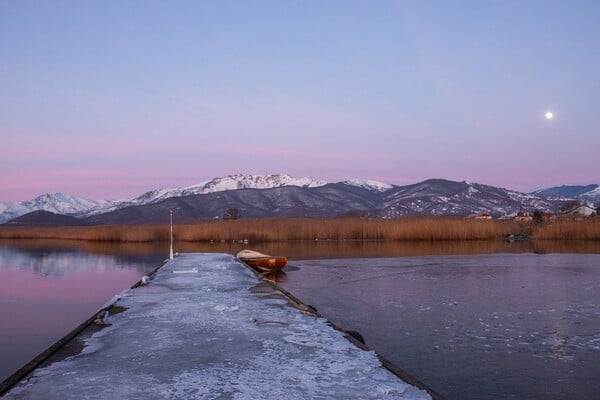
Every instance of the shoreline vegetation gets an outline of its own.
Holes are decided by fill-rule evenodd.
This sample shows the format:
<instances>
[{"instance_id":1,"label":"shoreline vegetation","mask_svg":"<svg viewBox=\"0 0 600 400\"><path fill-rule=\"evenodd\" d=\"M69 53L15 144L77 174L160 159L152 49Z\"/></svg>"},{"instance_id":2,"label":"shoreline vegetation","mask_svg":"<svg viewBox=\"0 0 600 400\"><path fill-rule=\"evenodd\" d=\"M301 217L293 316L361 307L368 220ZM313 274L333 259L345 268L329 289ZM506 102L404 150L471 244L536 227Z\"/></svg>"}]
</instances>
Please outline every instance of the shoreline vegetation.
<instances>
[{"instance_id":1,"label":"shoreline vegetation","mask_svg":"<svg viewBox=\"0 0 600 400\"><path fill-rule=\"evenodd\" d=\"M174 237L177 242L201 242L246 241L256 243L295 241L436 241L500 240L509 235L523 235L538 240L600 240L600 218L588 218L582 219L566 218L540 223L510 220L506 221L470 219L455 217L406 217L394 219L335 218L327 219L297 218L275 219L250 219L205 221L189 224L178 224L174 226ZM101 242L123 242L140 243L169 241L169 225L112 225L107 226L58 227L40 226L0 226L0 239L46 239L75 240Z\"/></svg>"}]
</instances>

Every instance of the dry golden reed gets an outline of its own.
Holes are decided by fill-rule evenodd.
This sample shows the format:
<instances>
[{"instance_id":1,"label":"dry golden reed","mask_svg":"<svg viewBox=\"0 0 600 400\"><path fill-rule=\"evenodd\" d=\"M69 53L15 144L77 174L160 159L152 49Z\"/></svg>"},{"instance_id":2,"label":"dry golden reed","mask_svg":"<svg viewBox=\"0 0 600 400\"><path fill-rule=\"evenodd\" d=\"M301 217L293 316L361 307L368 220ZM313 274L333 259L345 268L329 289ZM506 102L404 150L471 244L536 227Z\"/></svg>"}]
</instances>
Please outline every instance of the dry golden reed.
<instances>
[{"instance_id":1,"label":"dry golden reed","mask_svg":"<svg viewBox=\"0 0 600 400\"><path fill-rule=\"evenodd\" d=\"M579 219L575 218L562 218L552 222L544 224L536 229L534 236L536 239L549 240L547 239L558 240L600 240L600 217L597 217Z\"/></svg>"},{"instance_id":2,"label":"dry golden reed","mask_svg":"<svg viewBox=\"0 0 600 400\"><path fill-rule=\"evenodd\" d=\"M177 241L216 241L247 240L253 242L272 242L296 240L334 240L379 241L390 240L405 241L464 240L481 240L498 239L509 233L519 233L519 226L511 221L480 220L455 217L409 217L394 219L370 219L348 218L318 219L301 218L275 219L247 219L231 221L213 221L176 225L174 230ZM169 240L169 226L123 226L64 227L0 227L0 238L11 239L59 239L116 242L161 242Z\"/></svg>"}]
</instances>

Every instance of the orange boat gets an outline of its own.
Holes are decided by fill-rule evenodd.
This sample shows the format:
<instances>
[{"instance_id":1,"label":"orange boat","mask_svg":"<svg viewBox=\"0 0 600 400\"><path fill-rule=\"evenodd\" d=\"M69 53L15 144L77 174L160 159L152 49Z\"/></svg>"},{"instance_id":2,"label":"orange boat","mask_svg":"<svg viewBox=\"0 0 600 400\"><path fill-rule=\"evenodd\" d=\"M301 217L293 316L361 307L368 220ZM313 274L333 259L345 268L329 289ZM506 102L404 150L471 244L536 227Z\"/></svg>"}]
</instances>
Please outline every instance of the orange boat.
<instances>
[{"instance_id":1,"label":"orange boat","mask_svg":"<svg viewBox=\"0 0 600 400\"><path fill-rule=\"evenodd\" d=\"M250 250L243 250L237 253L237 258L252 267L258 269L262 271L268 272L277 271L283 269L287 263L287 258L285 257L267 255L256 251Z\"/></svg>"}]
</instances>

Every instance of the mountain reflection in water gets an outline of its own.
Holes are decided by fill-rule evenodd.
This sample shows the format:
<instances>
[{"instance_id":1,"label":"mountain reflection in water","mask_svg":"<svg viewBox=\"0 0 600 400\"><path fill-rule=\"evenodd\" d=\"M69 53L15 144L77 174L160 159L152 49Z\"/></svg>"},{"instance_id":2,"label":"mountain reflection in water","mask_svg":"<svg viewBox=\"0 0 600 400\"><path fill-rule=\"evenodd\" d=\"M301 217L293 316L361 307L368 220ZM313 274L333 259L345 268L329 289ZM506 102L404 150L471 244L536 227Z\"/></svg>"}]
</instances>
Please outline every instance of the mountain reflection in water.
<instances>
[{"instance_id":1,"label":"mountain reflection in water","mask_svg":"<svg viewBox=\"0 0 600 400\"><path fill-rule=\"evenodd\" d=\"M0 377L2 381L91 316L104 304L114 296L132 285L151 270L161 265L164 255L154 254L136 255L126 254L94 254L70 248L29 243L21 248L0 245L0 270L2 282L0 287Z\"/></svg>"},{"instance_id":2,"label":"mountain reflection in water","mask_svg":"<svg viewBox=\"0 0 600 400\"><path fill-rule=\"evenodd\" d=\"M235 254L244 249L252 249L266 254L287 256L289 260L308 259L366 258L413 256L485 254L500 253L577 253L600 254L600 241L554 241L550 240L538 241L527 240L522 242L509 243L501 240L489 241L312 241L259 242L243 243L242 241L230 242L179 242L175 232L175 251L183 253L196 252L211 252ZM93 254L119 256L119 260L161 259L169 254L169 243L143 243L46 240L41 240L0 240L0 245L32 253L38 253L59 251L68 252L79 251Z\"/></svg>"}]
</instances>

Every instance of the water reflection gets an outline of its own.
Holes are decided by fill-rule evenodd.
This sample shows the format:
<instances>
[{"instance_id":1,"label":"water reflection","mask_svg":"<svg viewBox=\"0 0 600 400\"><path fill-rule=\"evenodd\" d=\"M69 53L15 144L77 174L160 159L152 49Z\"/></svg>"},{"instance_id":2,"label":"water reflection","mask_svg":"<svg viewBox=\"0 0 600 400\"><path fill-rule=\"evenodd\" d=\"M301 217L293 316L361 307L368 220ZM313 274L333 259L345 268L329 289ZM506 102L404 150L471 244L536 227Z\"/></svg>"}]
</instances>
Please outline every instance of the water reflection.
<instances>
[{"instance_id":1,"label":"water reflection","mask_svg":"<svg viewBox=\"0 0 600 400\"><path fill-rule=\"evenodd\" d=\"M216 242L212 243L200 242L176 242L175 250L179 252L214 252L235 254L243 249L250 248L267 254L284 255L293 260L339 258L364 258L439 255L453 255L511 253L577 253L600 254L600 241L529 241L509 243L501 240L495 241L475 241L397 242L393 241L373 242L351 241L294 241L267 243ZM81 251L86 253L112 255L127 258L137 259L141 256L166 256L169 251L167 243L127 243L49 240L0 240L1 245L25 251L41 252L60 251Z\"/></svg>"},{"instance_id":2,"label":"water reflection","mask_svg":"<svg viewBox=\"0 0 600 400\"><path fill-rule=\"evenodd\" d=\"M58 240L46 239L24 240L16 240L0 239L0 246L33 254L56 252L68 253L77 251L89 254L118 256L118 259L139 261L140 260L154 260L167 257L169 253L169 249L168 244L160 243L132 243L110 242L100 242L77 240Z\"/></svg>"},{"instance_id":3,"label":"water reflection","mask_svg":"<svg viewBox=\"0 0 600 400\"><path fill-rule=\"evenodd\" d=\"M24 251L20 251L5 247L0 247L0 265L5 266L16 266L21 269L29 269L38 274L43 276L60 277L87 270L92 270L97 271L119 269L119 268L136 269L142 275L148 272L151 266L144 263L131 263L126 258L106 255L97 255L91 259L89 254L78 251L71 251L67 252L61 251L40 252Z\"/></svg>"},{"instance_id":4,"label":"water reflection","mask_svg":"<svg viewBox=\"0 0 600 400\"><path fill-rule=\"evenodd\" d=\"M275 282L281 283L286 281L287 279L287 274L283 271L280 270L278 271L269 272L261 274L262 277L270 281Z\"/></svg>"},{"instance_id":5,"label":"water reflection","mask_svg":"<svg viewBox=\"0 0 600 400\"><path fill-rule=\"evenodd\" d=\"M0 380L4 379L95 313L99 308L116 294L129 287L147 273L161 264L164 256L150 253L139 256L128 254L92 254L66 247L56 247L42 243L28 243L22 242L18 248L0 245L0 271L2 279L0 286L0 374Z\"/></svg>"},{"instance_id":6,"label":"water reflection","mask_svg":"<svg viewBox=\"0 0 600 400\"><path fill-rule=\"evenodd\" d=\"M532 252L540 254L559 253L588 254L600 254L600 241L594 240L578 240L580 241L573 240L569 241L569 240L560 241L554 240L547 240L543 241L531 241Z\"/></svg>"}]
</instances>

